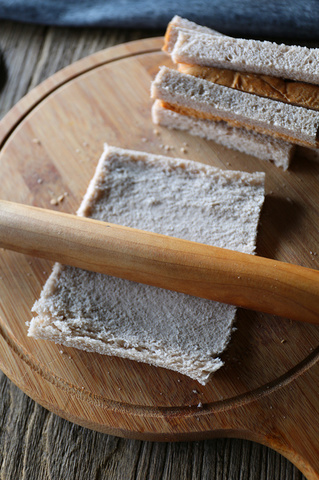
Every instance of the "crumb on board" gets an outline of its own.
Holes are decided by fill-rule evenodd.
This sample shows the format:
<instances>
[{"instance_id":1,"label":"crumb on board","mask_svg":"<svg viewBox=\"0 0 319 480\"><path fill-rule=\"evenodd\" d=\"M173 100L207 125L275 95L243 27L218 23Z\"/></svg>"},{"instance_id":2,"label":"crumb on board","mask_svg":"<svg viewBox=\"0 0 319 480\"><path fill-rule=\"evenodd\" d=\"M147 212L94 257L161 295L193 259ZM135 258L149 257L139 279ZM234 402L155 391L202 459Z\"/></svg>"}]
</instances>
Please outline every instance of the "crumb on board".
<instances>
[{"instance_id":1,"label":"crumb on board","mask_svg":"<svg viewBox=\"0 0 319 480\"><path fill-rule=\"evenodd\" d=\"M41 145L41 141L37 138L33 138L32 141L32 142L36 144Z\"/></svg>"},{"instance_id":2,"label":"crumb on board","mask_svg":"<svg viewBox=\"0 0 319 480\"><path fill-rule=\"evenodd\" d=\"M174 149L174 147L170 145L165 145L164 148L166 152L167 150L167 152Z\"/></svg>"},{"instance_id":3,"label":"crumb on board","mask_svg":"<svg viewBox=\"0 0 319 480\"><path fill-rule=\"evenodd\" d=\"M64 193L55 198L53 198L50 200L50 204L53 205L57 205L61 203L68 194L69 193L65 192Z\"/></svg>"}]
</instances>

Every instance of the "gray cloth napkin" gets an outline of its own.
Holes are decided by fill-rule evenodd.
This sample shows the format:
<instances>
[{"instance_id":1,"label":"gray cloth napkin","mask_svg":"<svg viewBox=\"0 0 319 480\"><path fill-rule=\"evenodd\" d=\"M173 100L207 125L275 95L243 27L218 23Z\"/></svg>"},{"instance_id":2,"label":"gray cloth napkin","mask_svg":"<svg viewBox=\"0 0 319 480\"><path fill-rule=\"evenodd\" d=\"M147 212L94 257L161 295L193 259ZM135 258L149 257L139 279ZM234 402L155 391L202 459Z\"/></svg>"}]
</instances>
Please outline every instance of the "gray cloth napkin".
<instances>
[{"instance_id":1,"label":"gray cloth napkin","mask_svg":"<svg viewBox=\"0 0 319 480\"><path fill-rule=\"evenodd\" d=\"M315 41L319 39L319 0L270 0L266 1L246 0L150 0L0 0L0 19L6 19L30 23L65 26L96 26L132 28L164 29L171 18L176 14L212 28L229 35L262 38L287 38L311 40Z\"/></svg>"}]
</instances>

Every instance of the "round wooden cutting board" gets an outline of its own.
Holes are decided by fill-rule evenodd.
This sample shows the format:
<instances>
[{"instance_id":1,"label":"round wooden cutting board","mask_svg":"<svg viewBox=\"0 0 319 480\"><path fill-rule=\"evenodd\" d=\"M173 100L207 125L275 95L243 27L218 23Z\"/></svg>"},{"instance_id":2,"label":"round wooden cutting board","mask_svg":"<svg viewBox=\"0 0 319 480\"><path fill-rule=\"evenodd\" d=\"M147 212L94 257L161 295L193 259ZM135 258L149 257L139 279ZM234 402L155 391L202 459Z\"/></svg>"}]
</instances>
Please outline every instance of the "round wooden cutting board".
<instances>
[{"instance_id":1,"label":"round wooden cutting board","mask_svg":"<svg viewBox=\"0 0 319 480\"><path fill-rule=\"evenodd\" d=\"M27 323L31 317L31 309L51 271L52 263L7 251L0 252L0 366L4 373L29 396L50 410L67 419L89 428L121 436L153 440L189 440L220 436L231 436L251 439L272 447L290 459L310 479L319 479L319 327L263 314L239 310L234 334L229 347L223 358L225 366L215 374L205 387L177 373L122 359L84 352L27 337ZM273 165L180 132L153 127L151 119L150 83L161 64L170 65L170 59L161 51L162 39L158 38L129 43L102 51L74 64L51 77L20 101L0 124L0 161L1 171L0 198L37 206L75 213L94 171L105 142L115 146L192 159L226 169L266 172L266 198L258 233L257 254L318 269L319 257L318 239L319 217L319 162L310 153L300 149L288 172L284 172Z\"/></svg>"}]
</instances>

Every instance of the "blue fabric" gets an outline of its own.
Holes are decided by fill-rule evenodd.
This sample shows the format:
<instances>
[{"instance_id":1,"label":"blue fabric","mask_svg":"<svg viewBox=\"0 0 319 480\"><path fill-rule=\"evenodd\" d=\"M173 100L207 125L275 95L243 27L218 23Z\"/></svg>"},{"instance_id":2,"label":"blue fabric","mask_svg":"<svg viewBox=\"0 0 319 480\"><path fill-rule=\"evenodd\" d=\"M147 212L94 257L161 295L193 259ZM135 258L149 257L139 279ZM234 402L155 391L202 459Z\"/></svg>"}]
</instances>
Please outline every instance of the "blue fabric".
<instances>
[{"instance_id":1,"label":"blue fabric","mask_svg":"<svg viewBox=\"0 0 319 480\"><path fill-rule=\"evenodd\" d=\"M170 0L0 0L0 18L30 23L61 26L96 26L132 28L164 29L171 18L177 14L201 24L209 26L226 34L240 36L304 39L315 41L319 39L319 0Z\"/></svg>"}]
</instances>

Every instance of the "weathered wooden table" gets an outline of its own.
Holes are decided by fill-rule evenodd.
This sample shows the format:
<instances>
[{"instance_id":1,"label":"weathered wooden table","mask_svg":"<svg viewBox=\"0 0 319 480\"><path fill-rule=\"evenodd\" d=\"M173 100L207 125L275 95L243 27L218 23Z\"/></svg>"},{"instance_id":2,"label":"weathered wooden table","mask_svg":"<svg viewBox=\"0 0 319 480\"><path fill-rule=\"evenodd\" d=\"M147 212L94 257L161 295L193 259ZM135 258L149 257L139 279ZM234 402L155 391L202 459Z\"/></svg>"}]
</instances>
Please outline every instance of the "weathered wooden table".
<instances>
[{"instance_id":1,"label":"weathered wooden table","mask_svg":"<svg viewBox=\"0 0 319 480\"><path fill-rule=\"evenodd\" d=\"M126 479L248 479L295 480L305 478L292 464L275 452L258 444L243 440L229 439L218 439L195 442L173 443L156 443L123 439L95 432L70 423L47 411L25 395L0 372L1 399L0 404L0 479L27 479ZM17 101L39 83L60 69L81 58L109 46L132 40L163 34L163 32L110 30L106 29L74 29L34 26L0 21L0 119L4 116Z\"/></svg>"}]
</instances>

